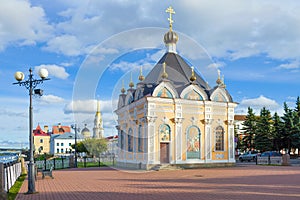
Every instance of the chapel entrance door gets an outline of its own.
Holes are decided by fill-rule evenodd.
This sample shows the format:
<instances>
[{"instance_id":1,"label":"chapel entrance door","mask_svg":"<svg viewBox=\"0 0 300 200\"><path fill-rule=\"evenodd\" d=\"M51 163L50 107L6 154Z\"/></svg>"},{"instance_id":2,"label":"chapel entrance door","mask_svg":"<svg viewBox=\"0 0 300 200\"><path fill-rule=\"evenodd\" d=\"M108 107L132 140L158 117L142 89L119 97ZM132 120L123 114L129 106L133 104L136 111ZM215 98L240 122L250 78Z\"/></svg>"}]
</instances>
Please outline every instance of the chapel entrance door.
<instances>
[{"instance_id":1,"label":"chapel entrance door","mask_svg":"<svg viewBox=\"0 0 300 200\"><path fill-rule=\"evenodd\" d=\"M160 143L160 163L169 163L169 143Z\"/></svg>"}]
</instances>

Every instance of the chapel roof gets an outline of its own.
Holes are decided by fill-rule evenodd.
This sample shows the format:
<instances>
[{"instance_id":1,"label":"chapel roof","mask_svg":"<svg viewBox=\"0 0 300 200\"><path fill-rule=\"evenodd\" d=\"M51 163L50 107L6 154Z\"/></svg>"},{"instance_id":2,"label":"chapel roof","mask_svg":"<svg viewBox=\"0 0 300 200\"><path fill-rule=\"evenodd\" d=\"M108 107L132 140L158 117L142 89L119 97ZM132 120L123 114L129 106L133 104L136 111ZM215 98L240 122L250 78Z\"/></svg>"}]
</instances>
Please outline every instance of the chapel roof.
<instances>
[{"instance_id":1,"label":"chapel roof","mask_svg":"<svg viewBox=\"0 0 300 200\"><path fill-rule=\"evenodd\" d=\"M171 52L166 52L163 56L149 73L146 77L144 81L145 84L154 84L158 85L163 79L161 75L162 75L163 71L163 63L167 64L166 65L166 70L165 70L168 75L168 76L167 80L171 81L171 82L179 94L185 87L191 83L190 78L192 73L192 69L183 58L179 55L175 53ZM209 90L210 88L209 86L199 74L195 73L196 78L195 83L205 90Z\"/></svg>"}]
</instances>

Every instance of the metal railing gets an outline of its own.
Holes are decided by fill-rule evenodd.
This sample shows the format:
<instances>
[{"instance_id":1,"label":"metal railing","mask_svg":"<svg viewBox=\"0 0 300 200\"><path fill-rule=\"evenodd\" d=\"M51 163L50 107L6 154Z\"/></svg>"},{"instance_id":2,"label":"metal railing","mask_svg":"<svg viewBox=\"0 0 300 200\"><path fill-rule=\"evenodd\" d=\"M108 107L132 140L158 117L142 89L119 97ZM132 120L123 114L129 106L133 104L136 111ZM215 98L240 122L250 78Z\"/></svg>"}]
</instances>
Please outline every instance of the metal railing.
<instances>
[{"instance_id":1,"label":"metal railing","mask_svg":"<svg viewBox=\"0 0 300 200\"><path fill-rule=\"evenodd\" d=\"M0 169L1 181L0 185L1 187L0 189L5 191L8 192L9 190L14 184L22 172L21 162L13 161L14 162L0 163Z\"/></svg>"},{"instance_id":2,"label":"metal railing","mask_svg":"<svg viewBox=\"0 0 300 200\"><path fill-rule=\"evenodd\" d=\"M70 165L70 158L66 157L68 158L64 158L54 159L56 158L49 160L45 160L35 161L35 164L38 169L49 170L52 166L54 170L57 169L61 169L68 168L72 167Z\"/></svg>"}]
</instances>

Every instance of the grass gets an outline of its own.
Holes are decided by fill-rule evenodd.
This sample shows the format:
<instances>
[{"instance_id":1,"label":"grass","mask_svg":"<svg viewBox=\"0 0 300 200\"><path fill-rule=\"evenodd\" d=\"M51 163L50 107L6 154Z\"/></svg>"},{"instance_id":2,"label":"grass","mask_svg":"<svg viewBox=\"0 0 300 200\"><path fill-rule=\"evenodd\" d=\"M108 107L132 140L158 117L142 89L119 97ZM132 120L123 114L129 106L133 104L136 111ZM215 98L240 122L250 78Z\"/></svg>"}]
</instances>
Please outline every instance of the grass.
<instances>
[{"instance_id":1,"label":"grass","mask_svg":"<svg viewBox=\"0 0 300 200\"><path fill-rule=\"evenodd\" d=\"M16 197L26 177L26 174L21 175L18 179L17 179L15 183L10 189L8 195L8 200L14 200Z\"/></svg>"},{"instance_id":2,"label":"grass","mask_svg":"<svg viewBox=\"0 0 300 200\"><path fill-rule=\"evenodd\" d=\"M99 163L97 162L86 162L86 167L99 167ZM113 163L111 162L101 162L100 165L100 167L108 166L112 166ZM77 163L78 167L79 168L84 168L84 162L79 162Z\"/></svg>"}]
</instances>

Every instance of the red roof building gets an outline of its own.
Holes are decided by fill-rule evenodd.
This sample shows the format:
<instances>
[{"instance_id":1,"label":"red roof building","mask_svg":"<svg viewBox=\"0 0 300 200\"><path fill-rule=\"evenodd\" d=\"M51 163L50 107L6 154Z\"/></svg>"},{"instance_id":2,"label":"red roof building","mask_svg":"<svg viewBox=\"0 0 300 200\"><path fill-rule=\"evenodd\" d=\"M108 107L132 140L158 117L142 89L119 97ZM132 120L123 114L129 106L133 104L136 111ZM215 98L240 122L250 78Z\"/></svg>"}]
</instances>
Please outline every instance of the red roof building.
<instances>
[{"instance_id":1,"label":"red roof building","mask_svg":"<svg viewBox=\"0 0 300 200\"><path fill-rule=\"evenodd\" d=\"M70 133L71 131L71 130L70 126L62 126L60 123L56 126L52 126L52 134L59 134Z\"/></svg>"},{"instance_id":2,"label":"red roof building","mask_svg":"<svg viewBox=\"0 0 300 200\"><path fill-rule=\"evenodd\" d=\"M40 125L39 124L36 128L36 129L33 130L33 135L36 136L48 136L51 134L47 132L45 132L45 131L41 129Z\"/></svg>"}]
</instances>

